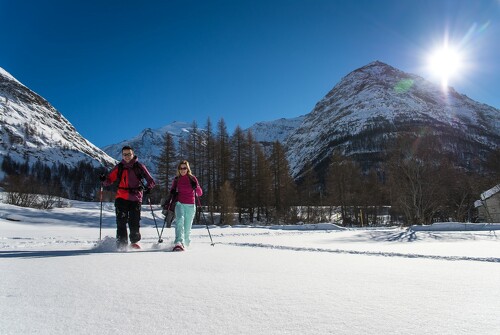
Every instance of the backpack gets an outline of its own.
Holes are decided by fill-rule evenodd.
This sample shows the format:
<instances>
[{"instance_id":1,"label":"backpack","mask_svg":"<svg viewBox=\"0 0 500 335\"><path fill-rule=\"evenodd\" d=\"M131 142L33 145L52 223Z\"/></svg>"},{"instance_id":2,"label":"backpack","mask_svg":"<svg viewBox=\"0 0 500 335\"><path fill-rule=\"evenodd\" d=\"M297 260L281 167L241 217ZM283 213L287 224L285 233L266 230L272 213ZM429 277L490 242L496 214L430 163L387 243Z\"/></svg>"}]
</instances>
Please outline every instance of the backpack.
<instances>
[{"instance_id":1,"label":"backpack","mask_svg":"<svg viewBox=\"0 0 500 335\"><path fill-rule=\"evenodd\" d=\"M191 185L194 191L197 187L197 183L196 181L191 175L187 174L188 177L190 181ZM177 176L173 179L177 181L178 180L178 176Z\"/></svg>"},{"instance_id":2,"label":"backpack","mask_svg":"<svg viewBox=\"0 0 500 335\"><path fill-rule=\"evenodd\" d=\"M143 184L144 175L143 172L142 168L138 161L135 161L133 165L132 169L134 173L138 179L141 184ZM118 169L117 178L112 186L117 189L119 188L122 189L127 189L131 190L131 188L122 188L118 186L120 185L124 168L122 161L117 165ZM137 188L138 189L141 187Z\"/></svg>"}]
</instances>

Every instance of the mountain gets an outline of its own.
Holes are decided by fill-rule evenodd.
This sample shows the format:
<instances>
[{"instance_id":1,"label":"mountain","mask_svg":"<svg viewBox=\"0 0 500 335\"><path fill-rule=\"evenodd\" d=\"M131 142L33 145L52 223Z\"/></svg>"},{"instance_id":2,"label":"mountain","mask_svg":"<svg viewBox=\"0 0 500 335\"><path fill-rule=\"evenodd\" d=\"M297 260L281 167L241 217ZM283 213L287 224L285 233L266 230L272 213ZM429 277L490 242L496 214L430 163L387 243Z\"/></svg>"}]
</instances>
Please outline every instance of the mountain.
<instances>
[{"instance_id":1,"label":"mountain","mask_svg":"<svg viewBox=\"0 0 500 335\"><path fill-rule=\"evenodd\" d=\"M384 151L402 133L417 135L422 132L438 135L441 141L443 153L453 153L461 158L457 165L466 166L474 159L485 159L488 153L498 147L500 142L500 110L473 100L449 87L446 91L416 75L406 73L379 61L375 61L348 74L322 99L318 103L286 140L287 153L293 177L298 178L310 167L324 171L334 150L339 150L342 154L350 157L357 161L365 168L375 166L381 161Z\"/></svg>"},{"instance_id":2,"label":"mountain","mask_svg":"<svg viewBox=\"0 0 500 335\"><path fill-rule=\"evenodd\" d=\"M126 145L130 146L134 149L134 153L138 156L140 162L144 163L148 169L152 174L156 174L156 163L157 157L159 157L163 147L163 138L166 133L170 133L174 137L174 142L178 145L180 139L186 139L192 129L192 123L182 122L177 121L160 128L155 129L147 128L143 130L140 134L130 139L114 144L108 145L102 148L102 150L112 157L118 160L121 160L121 148Z\"/></svg>"},{"instance_id":3,"label":"mountain","mask_svg":"<svg viewBox=\"0 0 500 335\"><path fill-rule=\"evenodd\" d=\"M148 169L154 175L156 172L156 161L161 152L163 145L163 136L168 132L173 136L175 144L178 146L180 140L187 140L192 130L192 123L176 121L163 127L155 129L148 128L143 130L140 134L130 139L114 144L105 146L101 149L112 157L118 160L121 159L121 150L123 146L127 145L131 146L141 162L145 164ZM251 131L255 140L259 142L266 148L276 141L284 142L290 132L297 128L303 120L304 116L287 119L283 118L272 121L259 122L244 130L244 132ZM204 129L199 127L198 131L203 135Z\"/></svg>"},{"instance_id":4,"label":"mountain","mask_svg":"<svg viewBox=\"0 0 500 335\"><path fill-rule=\"evenodd\" d=\"M259 122L246 129L244 132L251 131L253 136L256 141L261 143L265 147L270 147L274 141L278 141L284 143L290 134L297 128L298 128L305 118L305 116L301 116L293 118L281 118L276 120Z\"/></svg>"},{"instance_id":5,"label":"mountain","mask_svg":"<svg viewBox=\"0 0 500 335\"><path fill-rule=\"evenodd\" d=\"M375 61L348 74L319 102L309 114L294 118L259 122L243 131L252 131L254 139L267 148L276 140L285 144L293 178L300 178L307 168L313 167L322 175L326 171L332 152L336 150L360 163L363 168L377 167L383 160L388 147L401 135L422 133L438 135L441 140L443 153L452 153L461 159L455 164L468 167L477 159L484 160L489 153L500 145L500 110L477 102L449 88L445 93L440 86L433 84L418 76L404 72L381 62ZM169 131L177 142L181 139L186 139L191 130L191 124L184 122L175 122L164 127L156 129L146 129L132 139L104 147L104 151L116 159L120 159L120 150L125 145L131 145L139 157L154 174L156 169L156 158L160 153L164 134Z\"/></svg>"},{"instance_id":6,"label":"mountain","mask_svg":"<svg viewBox=\"0 0 500 335\"><path fill-rule=\"evenodd\" d=\"M78 163L83 161L96 166L111 166L116 162L104 152L81 136L68 120L47 101L21 83L6 71L0 67L0 161L7 155L14 161L24 163L27 159L31 164L39 161L49 166L53 163L61 163L70 167L75 167Z\"/></svg>"}]
</instances>

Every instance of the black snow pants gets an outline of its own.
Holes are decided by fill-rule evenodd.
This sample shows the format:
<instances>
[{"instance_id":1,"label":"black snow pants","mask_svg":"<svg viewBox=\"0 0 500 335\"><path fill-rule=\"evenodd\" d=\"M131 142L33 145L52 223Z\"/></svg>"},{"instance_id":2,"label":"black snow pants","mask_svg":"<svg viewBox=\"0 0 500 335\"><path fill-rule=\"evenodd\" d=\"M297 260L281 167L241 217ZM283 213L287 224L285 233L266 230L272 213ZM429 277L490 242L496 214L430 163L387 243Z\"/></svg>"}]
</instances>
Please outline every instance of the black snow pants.
<instances>
[{"instance_id":1,"label":"black snow pants","mask_svg":"<svg viewBox=\"0 0 500 335\"><path fill-rule=\"evenodd\" d=\"M116 218L117 228L116 238L118 243L123 244L128 244L127 227L128 222L130 233L129 239L131 243L135 243L141 240L140 227L141 206L140 202L126 200L121 198L116 198L115 201Z\"/></svg>"}]
</instances>

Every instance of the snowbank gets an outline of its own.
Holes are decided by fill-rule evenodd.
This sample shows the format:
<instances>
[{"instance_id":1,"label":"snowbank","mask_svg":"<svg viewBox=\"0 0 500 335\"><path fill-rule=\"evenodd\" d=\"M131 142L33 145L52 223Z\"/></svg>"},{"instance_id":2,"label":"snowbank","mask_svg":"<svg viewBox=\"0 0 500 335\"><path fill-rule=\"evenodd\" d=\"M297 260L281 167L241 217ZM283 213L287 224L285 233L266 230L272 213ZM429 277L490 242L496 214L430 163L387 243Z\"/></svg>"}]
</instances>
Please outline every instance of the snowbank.
<instances>
[{"instance_id":1,"label":"snowbank","mask_svg":"<svg viewBox=\"0 0 500 335\"><path fill-rule=\"evenodd\" d=\"M478 223L470 223L448 222L439 222L431 225L422 225L424 226L415 225L411 226L409 230L418 231L485 231L500 230L500 224Z\"/></svg>"},{"instance_id":2,"label":"snowbank","mask_svg":"<svg viewBox=\"0 0 500 335\"><path fill-rule=\"evenodd\" d=\"M325 230L345 230L348 228L343 227L330 223L320 223L316 224L312 224L292 225L274 225L269 227L270 229L285 230L295 230L304 231Z\"/></svg>"}]
</instances>

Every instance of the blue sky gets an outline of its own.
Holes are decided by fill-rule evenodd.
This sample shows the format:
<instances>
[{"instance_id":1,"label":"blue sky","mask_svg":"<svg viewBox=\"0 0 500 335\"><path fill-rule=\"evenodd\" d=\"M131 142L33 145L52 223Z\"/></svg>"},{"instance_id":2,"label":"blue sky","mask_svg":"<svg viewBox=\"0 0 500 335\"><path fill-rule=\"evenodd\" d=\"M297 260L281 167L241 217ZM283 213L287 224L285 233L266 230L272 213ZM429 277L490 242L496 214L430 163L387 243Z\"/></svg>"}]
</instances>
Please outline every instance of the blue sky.
<instances>
[{"instance_id":1,"label":"blue sky","mask_svg":"<svg viewBox=\"0 0 500 335\"><path fill-rule=\"evenodd\" d=\"M379 0L375 1L277 0L179 0L173 1L85 0L0 0L0 66L31 89L44 97L68 119L83 136L98 146L113 144L136 135L145 128L158 128L175 121L197 122L203 128L209 117L214 126L223 117L231 134L237 124L244 129L257 122L308 114L317 102L349 72L376 60L436 82L441 81L428 68L428 55L446 40L462 54L462 70L449 80L449 86L476 100L500 109L500 0Z\"/></svg>"}]
</instances>

